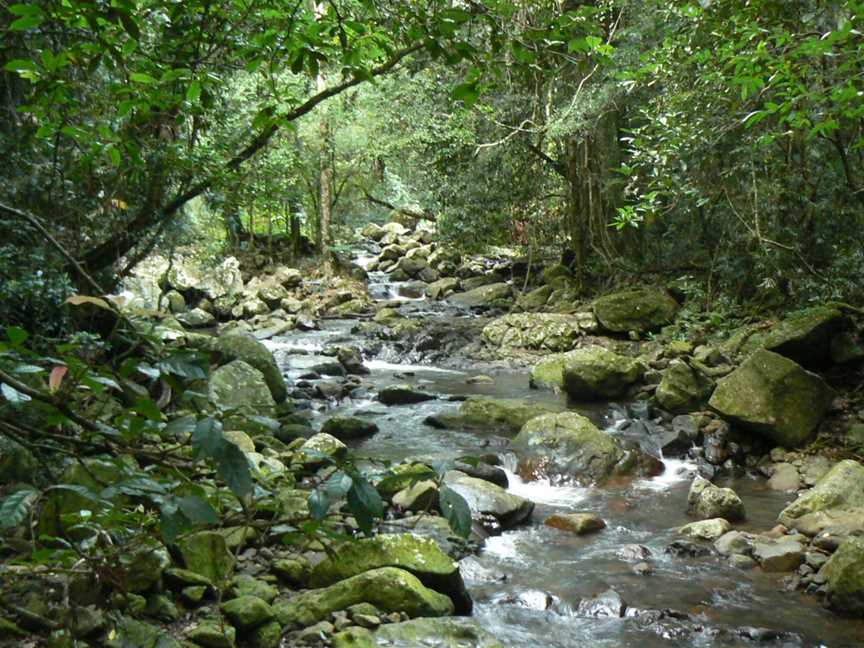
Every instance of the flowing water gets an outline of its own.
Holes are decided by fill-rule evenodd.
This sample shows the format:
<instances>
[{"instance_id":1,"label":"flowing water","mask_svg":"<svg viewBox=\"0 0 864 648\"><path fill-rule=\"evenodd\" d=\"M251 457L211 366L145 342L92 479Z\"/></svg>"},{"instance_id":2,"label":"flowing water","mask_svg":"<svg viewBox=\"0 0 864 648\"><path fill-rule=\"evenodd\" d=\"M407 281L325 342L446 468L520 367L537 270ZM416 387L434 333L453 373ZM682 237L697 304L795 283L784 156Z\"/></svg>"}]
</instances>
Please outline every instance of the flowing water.
<instances>
[{"instance_id":1,"label":"flowing water","mask_svg":"<svg viewBox=\"0 0 864 648\"><path fill-rule=\"evenodd\" d=\"M685 460L665 460L665 473L655 478L602 487L571 487L524 481L509 471L510 491L537 503L531 523L488 539L481 553L462 560L462 569L475 603L475 617L506 646L566 648L597 646L650 648L656 646L864 646L864 623L843 619L823 610L815 597L784 590L780 575L734 569L717 556L684 557L668 554L666 548L676 538L674 529L693 520L686 516L686 498L695 467ZM440 458L499 453L506 468L514 463L506 451L507 439L492 435L433 429L422 422L427 416L457 408L459 399L473 394L563 403L562 395L529 389L527 371L494 370L495 383L467 385L465 379L480 372L476 366L458 370L400 364L374 359L366 362L372 373L363 380L369 396L345 400L315 414L322 419L337 412L375 420L381 431L355 447L358 454L399 461L407 457ZM352 321L330 321L321 329L274 340L269 343L290 380L328 359L319 354L329 344L364 344L365 340L351 334ZM770 491L763 480L750 477L727 482L744 500L749 520L735 528L757 531L770 529L791 495ZM607 523L606 530L579 537L542 525L552 512L597 512ZM415 405L386 407L371 398L379 388L396 383L409 383L440 398ZM628 604L625 618L592 616L579 609L580 603L612 589ZM613 404L574 408L614 434L619 429L624 409ZM388 282L385 275L371 274L369 291L380 300L400 299L400 285ZM409 311L420 317L433 308L440 314L441 306L410 299ZM651 574L636 574L634 563L650 562Z\"/></svg>"}]
</instances>

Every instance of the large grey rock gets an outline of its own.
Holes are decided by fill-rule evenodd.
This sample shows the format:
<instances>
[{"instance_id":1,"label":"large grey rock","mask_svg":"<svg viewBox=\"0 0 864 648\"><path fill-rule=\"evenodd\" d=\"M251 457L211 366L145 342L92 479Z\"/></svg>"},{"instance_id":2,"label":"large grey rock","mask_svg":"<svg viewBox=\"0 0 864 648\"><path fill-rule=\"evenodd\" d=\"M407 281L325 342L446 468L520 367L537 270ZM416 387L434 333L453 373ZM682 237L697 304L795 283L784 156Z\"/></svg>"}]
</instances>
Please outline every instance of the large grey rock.
<instances>
[{"instance_id":1,"label":"large grey rock","mask_svg":"<svg viewBox=\"0 0 864 648\"><path fill-rule=\"evenodd\" d=\"M568 353L563 360L562 376L564 389L571 398L586 400L618 397L626 393L629 387L641 379L645 368L635 359L620 355L596 345L590 345ZM550 378L543 378L542 382L551 381L552 367L548 369Z\"/></svg>"},{"instance_id":2,"label":"large grey rock","mask_svg":"<svg viewBox=\"0 0 864 648\"><path fill-rule=\"evenodd\" d=\"M241 360L234 360L212 372L209 381L208 391L211 401L221 409L239 409L249 414L268 416L272 414L275 408L275 402L263 374L247 363Z\"/></svg>"},{"instance_id":3,"label":"large grey rock","mask_svg":"<svg viewBox=\"0 0 864 648\"><path fill-rule=\"evenodd\" d=\"M786 572L793 571L799 567L804 560L804 547L801 543L789 538L782 538L774 540L757 540L753 546L753 556L765 572Z\"/></svg>"},{"instance_id":4,"label":"large grey rock","mask_svg":"<svg viewBox=\"0 0 864 648\"><path fill-rule=\"evenodd\" d=\"M718 381L717 386L709 402L709 406L726 418L782 447L793 447L809 438L817 427L831 403L833 392L820 377L805 370L788 358L766 350L758 350L735 371Z\"/></svg>"},{"instance_id":5,"label":"large grey rock","mask_svg":"<svg viewBox=\"0 0 864 648\"><path fill-rule=\"evenodd\" d=\"M448 618L420 618L400 623L383 625L375 631L355 626L333 636L332 641L333 648L361 648L377 646L440 648L504 648L502 644L491 634L482 628L478 622L472 619L452 617Z\"/></svg>"},{"instance_id":6,"label":"large grey rock","mask_svg":"<svg viewBox=\"0 0 864 648\"><path fill-rule=\"evenodd\" d=\"M607 330L620 333L635 331L642 333L652 331L671 323L674 319L679 308L678 303L665 291L650 289L638 289L615 293L598 298L594 303L594 312L601 325Z\"/></svg>"},{"instance_id":7,"label":"large grey rock","mask_svg":"<svg viewBox=\"0 0 864 648\"><path fill-rule=\"evenodd\" d=\"M714 387L714 383L683 360L675 359L670 364L668 368L662 372L662 379L656 390L655 396L659 405L666 410L673 413L686 413L699 409L708 398Z\"/></svg>"},{"instance_id":8,"label":"large grey rock","mask_svg":"<svg viewBox=\"0 0 864 648\"><path fill-rule=\"evenodd\" d=\"M221 354L226 360L242 360L261 372L275 402L280 403L284 401L287 396L287 386L273 355L265 345L253 337L241 334L231 334L218 337L214 343L214 350Z\"/></svg>"},{"instance_id":9,"label":"large grey rock","mask_svg":"<svg viewBox=\"0 0 864 648\"><path fill-rule=\"evenodd\" d=\"M451 295L448 299L451 302L464 308L477 309L487 309L508 301L512 298L512 290L511 286L505 283L495 283L476 288L463 293Z\"/></svg>"},{"instance_id":10,"label":"large grey rock","mask_svg":"<svg viewBox=\"0 0 864 648\"><path fill-rule=\"evenodd\" d=\"M446 277L432 282L428 284L427 293L430 298L437 301L446 298L458 289L460 285L459 279L454 277Z\"/></svg>"},{"instance_id":11,"label":"large grey rock","mask_svg":"<svg viewBox=\"0 0 864 648\"><path fill-rule=\"evenodd\" d=\"M433 426L449 429L459 429L491 431L513 434L517 433L527 421L539 416L561 410L560 406L544 403L537 403L519 399L503 399L473 396L462 402L457 413L436 415L426 421Z\"/></svg>"},{"instance_id":12,"label":"large grey rock","mask_svg":"<svg viewBox=\"0 0 864 648\"><path fill-rule=\"evenodd\" d=\"M778 518L781 523L791 528L795 527L799 518L813 513L845 508L864 508L864 466L853 460L844 460L834 466L809 490L803 493L793 502L783 509Z\"/></svg>"},{"instance_id":13,"label":"large grey rock","mask_svg":"<svg viewBox=\"0 0 864 648\"><path fill-rule=\"evenodd\" d=\"M530 519L535 504L529 500L510 493L498 486L487 481L469 476L459 471L447 471L444 480L447 486L462 496L466 501L474 517L488 514L496 518L504 530L515 526Z\"/></svg>"},{"instance_id":14,"label":"large grey rock","mask_svg":"<svg viewBox=\"0 0 864 648\"><path fill-rule=\"evenodd\" d=\"M688 513L700 519L723 518L733 523L744 519L745 515L744 506L739 496L731 489L718 487L698 475L692 483L688 496Z\"/></svg>"},{"instance_id":15,"label":"large grey rock","mask_svg":"<svg viewBox=\"0 0 864 648\"><path fill-rule=\"evenodd\" d=\"M590 420L574 412L564 412L536 417L526 423L511 444L511 448L518 456L518 472L525 479L549 478L558 481L573 481L581 483L591 483L604 480L614 475L649 473L655 474L662 471L662 463L636 450L625 451L613 438L596 428Z\"/></svg>"},{"instance_id":16,"label":"large grey rock","mask_svg":"<svg viewBox=\"0 0 864 648\"><path fill-rule=\"evenodd\" d=\"M835 610L844 614L860 617L864 616L864 537L851 537L842 543L823 568L821 573L827 578L827 600L830 607Z\"/></svg>"},{"instance_id":17,"label":"large grey rock","mask_svg":"<svg viewBox=\"0 0 864 648\"><path fill-rule=\"evenodd\" d=\"M486 342L494 346L506 348L517 348L560 352L571 350L582 336L596 324L591 313L562 314L552 313L521 313L507 315L490 322L483 330L483 337Z\"/></svg>"}]
</instances>

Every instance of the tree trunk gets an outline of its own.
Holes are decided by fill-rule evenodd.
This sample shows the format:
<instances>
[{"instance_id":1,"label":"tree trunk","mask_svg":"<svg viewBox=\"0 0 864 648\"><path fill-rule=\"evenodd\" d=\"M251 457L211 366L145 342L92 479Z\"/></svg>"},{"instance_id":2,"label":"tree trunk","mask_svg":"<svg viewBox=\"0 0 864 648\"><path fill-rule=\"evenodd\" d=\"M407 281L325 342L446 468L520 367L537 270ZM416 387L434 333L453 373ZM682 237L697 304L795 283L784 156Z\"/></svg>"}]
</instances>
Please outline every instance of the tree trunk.
<instances>
[{"instance_id":1,"label":"tree trunk","mask_svg":"<svg viewBox=\"0 0 864 648\"><path fill-rule=\"evenodd\" d=\"M573 268L577 284L581 286L584 274L587 226L586 218L587 214L583 197L584 182L580 172L581 164L580 148L579 143L574 139L570 139L566 145L565 171L567 182L567 227L573 259Z\"/></svg>"},{"instance_id":2,"label":"tree trunk","mask_svg":"<svg viewBox=\"0 0 864 648\"><path fill-rule=\"evenodd\" d=\"M332 141L329 117L326 111L322 109L319 122L320 147L319 156L319 201L320 250L322 255L324 275L328 277L333 275L332 231L332 213L334 189L333 185L332 150ZM319 72L316 78L317 89L320 93L326 89L326 78L324 72L319 67ZM314 8L316 15L320 15L325 9L324 2L314 2Z\"/></svg>"}]
</instances>

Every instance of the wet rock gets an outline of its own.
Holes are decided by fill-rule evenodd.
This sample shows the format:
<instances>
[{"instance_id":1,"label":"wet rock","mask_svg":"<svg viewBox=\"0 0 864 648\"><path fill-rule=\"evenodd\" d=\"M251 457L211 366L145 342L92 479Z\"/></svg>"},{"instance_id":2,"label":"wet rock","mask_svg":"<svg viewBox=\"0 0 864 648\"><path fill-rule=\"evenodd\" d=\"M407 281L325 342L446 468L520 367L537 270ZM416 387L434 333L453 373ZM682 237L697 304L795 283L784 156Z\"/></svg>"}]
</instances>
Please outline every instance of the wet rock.
<instances>
[{"instance_id":1,"label":"wet rock","mask_svg":"<svg viewBox=\"0 0 864 648\"><path fill-rule=\"evenodd\" d=\"M354 417L333 417L324 422L321 429L322 433L328 434L342 441L360 439L371 436L377 433L379 429L375 423L362 419Z\"/></svg>"},{"instance_id":2,"label":"wet rock","mask_svg":"<svg viewBox=\"0 0 864 648\"><path fill-rule=\"evenodd\" d=\"M571 513L569 514L555 514L546 519L544 523L547 526L574 533L578 535L582 535L598 531L606 527L605 521L597 515L593 513Z\"/></svg>"},{"instance_id":3,"label":"wet rock","mask_svg":"<svg viewBox=\"0 0 864 648\"><path fill-rule=\"evenodd\" d=\"M858 617L864 616L864 537L852 537L843 542L822 569L822 573L827 580L827 601L829 606L836 611Z\"/></svg>"},{"instance_id":4,"label":"wet rock","mask_svg":"<svg viewBox=\"0 0 864 648\"><path fill-rule=\"evenodd\" d=\"M743 570L750 570L759 565L754 559L749 556L741 554L732 554L729 558L729 563L732 567Z\"/></svg>"},{"instance_id":5,"label":"wet rock","mask_svg":"<svg viewBox=\"0 0 864 648\"><path fill-rule=\"evenodd\" d=\"M510 493L492 483L466 475L458 471L449 471L445 476L445 484L463 497L468 504L473 516L477 517L486 514L493 516L505 530L516 526L530 518L534 508L534 503L528 500Z\"/></svg>"},{"instance_id":6,"label":"wet rock","mask_svg":"<svg viewBox=\"0 0 864 648\"><path fill-rule=\"evenodd\" d=\"M351 628L332 637L332 648L354 648L369 646L426 646L440 648L503 648L502 644L495 639L493 635L482 628L476 620L455 617L439 619L422 618L404 622L384 625L373 632L364 628Z\"/></svg>"},{"instance_id":7,"label":"wet rock","mask_svg":"<svg viewBox=\"0 0 864 648\"><path fill-rule=\"evenodd\" d=\"M717 487L707 480L697 476L692 483L688 496L688 513L701 519L723 518L732 522L743 520L745 515L743 502L732 489Z\"/></svg>"},{"instance_id":8,"label":"wet rock","mask_svg":"<svg viewBox=\"0 0 864 648\"><path fill-rule=\"evenodd\" d=\"M247 413L256 415L271 416L276 405L264 376L261 372L242 360L236 360L218 368L211 374L208 387L208 393L211 400L221 409L240 409Z\"/></svg>"},{"instance_id":9,"label":"wet rock","mask_svg":"<svg viewBox=\"0 0 864 648\"><path fill-rule=\"evenodd\" d=\"M662 372L662 379L655 392L655 396L659 405L670 412L675 413L685 413L698 409L707 400L714 388L714 383L695 369L682 360L677 359L672 361L667 369Z\"/></svg>"},{"instance_id":10,"label":"wet rock","mask_svg":"<svg viewBox=\"0 0 864 648\"><path fill-rule=\"evenodd\" d=\"M233 599L222 604L221 609L233 626L242 631L256 627L272 620L274 616L273 610L267 602L255 596L245 595Z\"/></svg>"},{"instance_id":11,"label":"wet rock","mask_svg":"<svg viewBox=\"0 0 864 648\"><path fill-rule=\"evenodd\" d=\"M574 348L578 341L595 323L590 313L572 314L540 313L510 314L492 321L483 328L483 339L490 345L507 349L527 349L557 352L568 351Z\"/></svg>"},{"instance_id":12,"label":"wet rock","mask_svg":"<svg viewBox=\"0 0 864 648\"><path fill-rule=\"evenodd\" d=\"M342 544L327 558L312 569L309 585L314 588L325 587L367 571L383 567L395 567L406 570L418 578L425 586L447 595L453 601L456 613L470 615L472 608L472 601L466 590L458 564L442 551L434 541L411 534L386 534Z\"/></svg>"},{"instance_id":13,"label":"wet rock","mask_svg":"<svg viewBox=\"0 0 864 648\"><path fill-rule=\"evenodd\" d=\"M202 576L211 583L218 584L230 573L234 563L234 558L228 549L225 537L217 531L201 531L180 538L177 542L177 548L186 569Z\"/></svg>"},{"instance_id":14,"label":"wet rock","mask_svg":"<svg viewBox=\"0 0 864 648\"><path fill-rule=\"evenodd\" d=\"M437 301L444 299L459 289L460 285L459 279L452 277L446 277L429 283L427 290L427 293L430 298Z\"/></svg>"},{"instance_id":15,"label":"wet rock","mask_svg":"<svg viewBox=\"0 0 864 648\"><path fill-rule=\"evenodd\" d=\"M439 492L437 483L431 480L425 480L412 485L397 492L392 498L392 504L406 511L425 511L434 510L438 504Z\"/></svg>"},{"instance_id":16,"label":"wet rock","mask_svg":"<svg viewBox=\"0 0 864 648\"><path fill-rule=\"evenodd\" d=\"M729 531L716 540L714 544L715 549L720 555L729 556L735 554L750 554L755 540L755 536L749 533L737 531Z\"/></svg>"},{"instance_id":17,"label":"wet rock","mask_svg":"<svg viewBox=\"0 0 864 648\"><path fill-rule=\"evenodd\" d=\"M773 541L756 541L753 546L752 556L766 572L791 572L798 568L804 561L804 548L799 542L789 539L780 539Z\"/></svg>"},{"instance_id":18,"label":"wet rock","mask_svg":"<svg viewBox=\"0 0 864 648\"><path fill-rule=\"evenodd\" d=\"M361 352L357 347L349 346L344 346L338 348L336 356L339 362L344 368L346 372L351 375L365 375L371 372L363 363L363 358Z\"/></svg>"},{"instance_id":19,"label":"wet rock","mask_svg":"<svg viewBox=\"0 0 864 648\"><path fill-rule=\"evenodd\" d=\"M616 552L616 556L621 559L627 561L641 561L645 560L651 556L651 551L647 547L636 544L628 544L620 547Z\"/></svg>"},{"instance_id":20,"label":"wet rock","mask_svg":"<svg viewBox=\"0 0 864 648\"><path fill-rule=\"evenodd\" d=\"M548 414L534 418L526 423L511 444L511 448L519 458L517 471L526 479L549 478L556 480L572 480L583 483L590 483L603 480L614 475L637 474L662 470L662 463L659 467L639 450L625 451L612 437L596 428L590 420L574 412L564 412L556 414Z\"/></svg>"},{"instance_id":21,"label":"wet rock","mask_svg":"<svg viewBox=\"0 0 864 648\"><path fill-rule=\"evenodd\" d=\"M564 361L562 373L564 390L574 399L586 400L612 398L623 395L629 387L641 379L645 368L635 359L620 355L596 345L590 345L568 353Z\"/></svg>"},{"instance_id":22,"label":"wet rock","mask_svg":"<svg viewBox=\"0 0 864 648\"><path fill-rule=\"evenodd\" d=\"M769 487L774 490L789 492L797 491L800 487L800 477L796 467L787 463L780 463L773 466L773 473L768 481Z\"/></svg>"},{"instance_id":23,"label":"wet rock","mask_svg":"<svg viewBox=\"0 0 864 648\"><path fill-rule=\"evenodd\" d=\"M481 460L482 461L469 463L458 461L455 464L455 469L462 472L472 477L485 480L497 485L505 489L509 487L509 481L506 472L500 467L491 465Z\"/></svg>"},{"instance_id":24,"label":"wet rock","mask_svg":"<svg viewBox=\"0 0 864 648\"><path fill-rule=\"evenodd\" d=\"M769 351L761 350L756 352L740 367L719 381L709 402L710 406L724 417L778 445L791 448L809 438L825 414L833 397L833 392L819 376L806 371L789 359Z\"/></svg>"},{"instance_id":25,"label":"wet rock","mask_svg":"<svg viewBox=\"0 0 864 648\"><path fill-rule=\"evenodd\" d=\"M348 449L340 440L329 434L325 433L320 433L313 436L303 443L298 450L299 459L307 469L329 464L328 458L335 460L343 459L347 454Z\"/></svg>"},{"instance_id":26,"label":"wet rock","mask_svg":"<svg viewBox=\"0 0 864 648\"><path fill-rule=\"evenodd\" d=\"M200 308L195 308L190 311L177 314L177 320L187 328L203 328L215 325L215 317L210 313L205 311Z\"/></svg>"},{"instance_id":27,"label":"wet rock","mask_svg":"<svg viewBox=\"0 0 864 648\"><path fill-rule=\"evenodd\" d=\"M702 540L714 541L730 531L731 527L730 523L726 519L720 518L716 518L690 523L678 529L679 534L693 539Z\"/></svg>"},{"instance_id":28,"label":"wet rock","mask_svg":"<svg viewBox=\"0 0 864 648\"><path fill-rule=\"evenodd\" d=\"M649 562L645 561L641 561L633 565L632 570L635 574L642 576L650 575L654 573L654 567Z\"/></svg>"},{"instance_id":29,"label":"wet rock","mask_svg":"<svg viewBox=\"0 0 864 648\"><path fill-rule=\"evenodd\" d=\"M512 290L511 286L505 283L495 283L478 287L463 293L459 293L449 296L448 301L464 308L481 310L491 308L508 301L512 298Z\"/></svg>"},{"instance_id":30,"label":"wet rock","mask_svg":"<svg viewBox=\"0 0 864 648\"><path fill-rule=\"evenodd\" d=\"M286 601L276 603L273 607L277 619L283 626L306 627L328 618L331 613L359 603L370 603L385 613L404 612L410 617L438 617L453 614L454 606L449 597L426 588L416 577L404 570L392 567L384 567L371 570L338 582L326 588L303 592Z\"/></svg>"},{"instance_id":31,"label":"wet rock","mask_svg":"<svg viewBox=\"0 0 864 648\"><path fill-rule=\"evenodd\" d=\"M272 354L264 344L252 337L240 334L218 336L214 343L214 350L228 361L241 360L261 372L273 398L276 403L284 401L287 395L287 387L283 376Z\"/></svg>"},{"instance_id":32,"label":"wet rock","mask_svg":"<svg viewBox=\"0 0 864 648\"><path fill-rule=\"evenodd\" d=\"M625 602L621 595L612 588L592 598L581 601L576 611L577 616L596 618L620 618L624 616L627 607Z\"/></svg>"},{"instance_id":33,"label":"wet rock","mask_svg":"<svg viewBox=\"0 0 864 648\"><path fill-rule=\"evenodd\" d=\"M595 315L604 329L619 333L634 331L641 333L649 332L671 323L679 310L679 304L665 291L650 289L639 289L615 293L598 298L593 305Z\"/></svg>"},{"instance_id":34,"label":"wet rock","mask_svg":"<svg viewBox=\"0 0 864 648\"><path fill-rule=\"evenodd\" d=\"M858 507L850 508L833 508L806 514L795 519L795 529L806 536L812 537L817 536L825 532L833 536L843 538L854 535L864 535L864 508Z\"/></svg>"},{"instance_id":35,"label":"wet rock","mask_svg":"<svg viewBox=\"0 0 864 648\"><path fill-rule=\"evenodd\" d=\"M504 399L473 396L462 402L457 413L437 415L426 420L430 425L446 429L486 430L513 434L517 433L526 422L541 415L560 410L560 406L515 399Z\"/></svg>"},{"instance_id":36,"label":"wet rock","mask_svg":"<svg viewBox=\"0 0 864 648\"><path fill-rule=\"evenodd\" d=\"M395 385L383 388L379 392L378 397L378 401L388 406L414 404L435 399L434 395L415 390L413 386L407 385Z\"/></svg>"},{"instance_id":37,"label":"wet rock","mask_svg":"<svg viewBox=\"0 0 864 648\"><path fill-rule=\"evenodd\" d=\"M780 513L778 520L788 527L794 528L798 519L807 514L835 509L848 508L864 508L864 466L853 460L844 460L832 467L816 484L813 488L803 493Z\"/></svg>"},{"instance_id":38,"label":"wet rock","mask_svg":"<svg viewBox=\"0 0 864 648\"><path fill-rule=\"evenodd\" d=\"M709 548L702 544L683 539L672 541L666 548L666 553L680 557L688 557L693 558L706 556L711 553Z\"/></svg>"}]
</instances>

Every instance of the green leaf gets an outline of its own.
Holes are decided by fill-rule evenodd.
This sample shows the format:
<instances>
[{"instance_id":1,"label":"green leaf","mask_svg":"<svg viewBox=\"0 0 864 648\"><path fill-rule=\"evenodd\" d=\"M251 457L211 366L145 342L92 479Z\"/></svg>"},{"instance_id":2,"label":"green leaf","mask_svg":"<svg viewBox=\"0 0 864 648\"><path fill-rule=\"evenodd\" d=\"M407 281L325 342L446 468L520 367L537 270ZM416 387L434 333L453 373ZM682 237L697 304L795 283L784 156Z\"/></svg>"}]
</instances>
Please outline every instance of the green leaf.
<instances>
[{"instance_id":1,"label":"green leaf","mask_svg":"<svg viewBox=\"0 0 864 648\"><path fill-rule=\"evenodd\" d=\"M44 20L44 16L40 15L33 15L20 18L12 22L9 28L12 31L24 31L40 26Z\"/></svg>"},{"instance_id":2,"label":"green leaf","mask_svg":"<svg viewBox=\"0 0 864 648\"><path fill-rule=\"evenodd\" d=\"M174 436L180 436L193 433L196 427L197 421L196 416L190 415L172 419L165 427L165 433Z\"/></svg>"},{"instance_id":3,"label":"green leaf","mask_svg":"<svg viewBox=\"0 0 864 648\"><path fill-rule=\"evenodd\" d=\"M19 405L32 400L31 397L16 390L5 382L0 385L0 391L5 399L13 405Z\"/></svg>"},{"instance_id":4,"label":"green leaf","mask_svg":"<svg viewBox=\"0 0 864 648\"><path fill-rule=\"evenodd\" d=\"M195 380L208 378L206 368L209 363L208 358L202 354L192 351L180 351L173 354L158 364L158 367L164 372L176 375L185 378Z\"/></svg>"},{"instance_id":5,"label":"green leaf","mask_svg":"<svg viewBox=\"0 0 864 648\"><path fill-rule=\"evenodd\" d=\"M338 499L344 497L351 488L353 482L350 476L340 470L333 473L328 480L324 483L323 488L331 499Z\"/></svg>"},{"instance_id":6,"label":"green leaf","mask_svg":"<svg viewBox=\"0 0 864 648\"><path fill-rule=\"evenodd\" d=\"M36 70L37 66L36 63L30 60L20 59L12 59L5 64L3 68L5 70L13 72L17 72L25 70Z\"/></svg>"},{"instance_id":7,"label":"green leaf","mask_svg":"<svg viewBox=\"0 0 864 648\"><path fill-rule=\"evenodd\" d=\"M310 512L316 520L323 520L326 516L329 510L331 502L327 494L322 488L311 492L307 500Z\"/></svg>"},{"instance_id":8,"label":"green leaf","mask_svg":"<svg viewBox=\"0 0 864 648\"><path fill-rule=\"evenodd\" d=\"M218 515L214 508L207 501L202 498L191 496L181 497L177 502L178 508L186 517L191 523L206 525L218 523Z\"/></svg>"},{"instance_id":9,"label":"green leaf","mask_svg":"<svg viewBox=\"0 0 864 648\"><path fill-rule=\"evenodd\" d=\"M5 326L5 333L11 345L15 347L21 346L28 338L28 334L27 331L19 327L13 326Z\"/></svg>"},{"instance_id":10,"label":"green leaf","mask_svg":"<svg viewBox=\"0 0 864 648\"><path fill-rule=\"evenodd\" d=\"M145 399L140 399L133 405L131 409L152 421L161 421L163 417L155 401L149 398L143 398Z\"/></svg>"},{"instance_id":11,"label":"green leaf","mask_svg":"<svg viewBox=\"0 0 864 648\"><path fill-rule=\"evenodd\" d=\"M12 4L8 9L11 14L24 17L33 16L40 16L44 13L42 8L37 5L29 4Z\"/></svg>"},{"instance_id":12,"label":"green leaf","mask_svg":"<svg viewBox=\"0 0 864 648\"><path fill-rule=\"evenodd\" d=\"M453 98L457 100L461 100L466 107L470 107L475 104L479 97L479 91L476 82L471 82L458 85L453 89L452 94Z\"/></svg>"},{"instance_id":13,"label":"green leaf","mask_svg":"<svg viewBox=\"0 0 864 648\"><path fill-rule=\"evenodd\" d=\"M198 422L192 435L192 443L195 459L213 458L217 456L223 443L225 442L222 434L222 426L220 422L211 417L207 417Z\"/></svg>"},{"instance_id":14,"label":"green leaf","mask_svg":"<svg viewBox=\"0 0 864 648\"><path fill-rule=\"evenodd\" d=\"M130 73L130 80L136 83L143 84L154 84L158 81L154 77L148 74L144 73L136 72L138 73Z\"/></svg>"},{"instance_id":15,"label":"green leaf","mask_svg":"<svg viewBox=\"0 0 864 648\"><path fill-rule=\"evenodd\" d=\"M374 518L382 518L384 514L383 502L377 490L364 478L360 475L352 477L352 486L347 494L348 505L362 532L367 535L371 535Z\"/></svg>"},{"instance_id":16,"label":"green leaf","mask_svg":"<svg viewBox=\"0 0 864 648\"><path fill-rule=\"evenodd\" d=\"M39 496L38 492L32 489L25 488L14 493L5 498L0 505L0 528L6 528L15 527L25 520L29 512L31 506Z\"/></svg>"},{"instance_id":17,"label":"green leaf","mask_svg":"<svg viewBox=\"0 0 864 648\"><path fill-rule=\"evenodd\" d=\"M22 374L30 374L41 373L45 371L45 369L35 365L23 364L15 367L11 370L15 373Z\"/></svg>"},{"instance_id":18,"label":"green leaf","mask_svg":"<svg viewBox=\"0 0 864 648\"><path fill-rule=\"evenodd\" d=\"M253 485L251 471L245 453L232 443L223 440L222 449L216 460L218 476L228 485L233 494L243 500L252 493Z\"/></svg>"},{"instance_id":19,"label":"green leaf","mask_svg":"<svg viewBox=\"0 0 864 648\"><path fill-rule=\"evenodd\" d=\"M193 81L189 86L186 96L187 100L191 103L197 103L200 97L202 89L201 83L197 81Z\"/></svg>"},{"instance_id":20,"label":"green leaf","mask_svg":"<svg viewBox=\"0 0 864 648\"><path fill-rule=\"evenodd\" d=\"M446 485L441 487L439 494L439 505L443 515L450 525L454 533L460 537L468 539L472 526L472 518L469 506L463 497L458 493Z\"/></svg>"}]
</instances>

